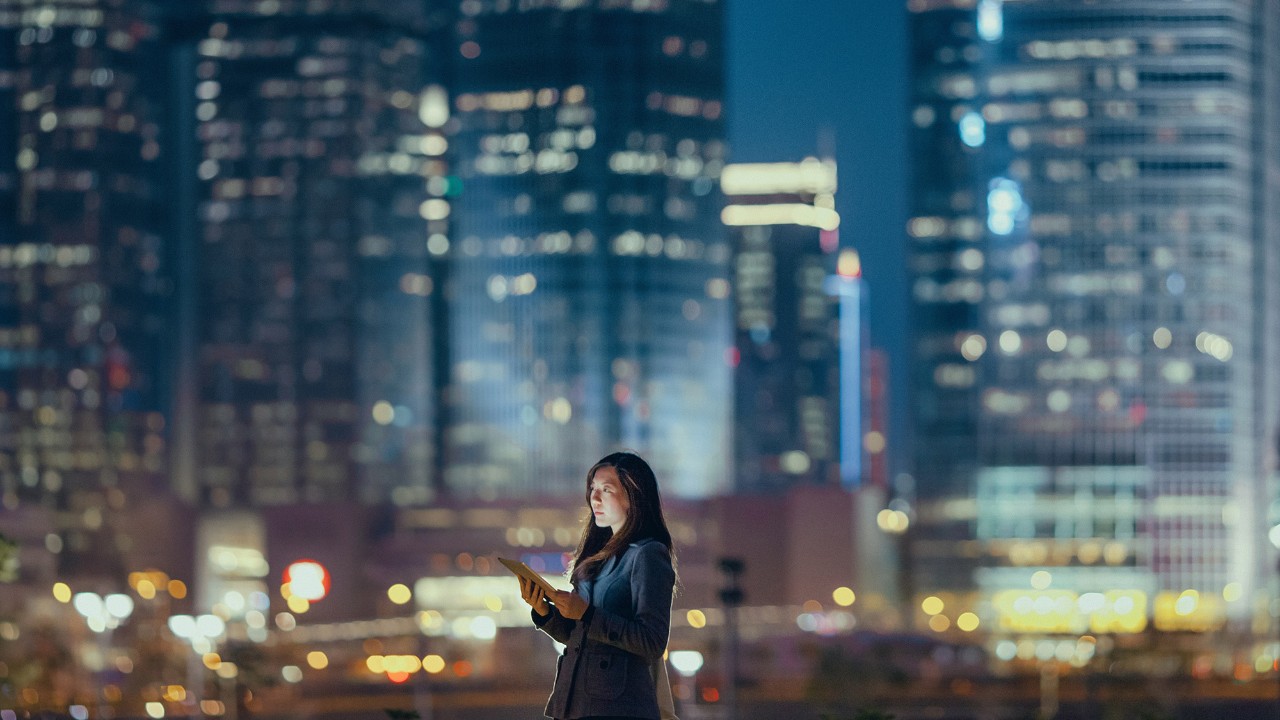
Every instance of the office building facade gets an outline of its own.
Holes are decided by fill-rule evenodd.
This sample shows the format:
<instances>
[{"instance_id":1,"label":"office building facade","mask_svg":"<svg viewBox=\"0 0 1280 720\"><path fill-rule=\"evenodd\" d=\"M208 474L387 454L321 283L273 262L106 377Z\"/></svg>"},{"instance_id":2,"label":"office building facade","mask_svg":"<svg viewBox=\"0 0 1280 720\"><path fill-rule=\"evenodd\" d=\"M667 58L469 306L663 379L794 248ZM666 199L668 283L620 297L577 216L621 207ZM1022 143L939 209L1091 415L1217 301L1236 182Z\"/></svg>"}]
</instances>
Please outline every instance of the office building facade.
<instances>
[{"instance_id":1,"label":"office building facade","mask_svg":"<svg viewBox=\"0 0 1280 720\"><path fill-rule=\"evenodd\" d=\"M736 245L733 280L735 327L735 489L748 492L780 492L798 484L839 484L842 479L843 429L859 436L860 421L859 383L850 388L842 375L843 341L852 327L854 354L861 352L859 287L853 277L836 277L839 217L834 208L836 163L812 158L799 163L730 164L721 177L726 204L722 217ZM845 390L852 390L854 412L851 418L844 417ZM854 439L854 458L860 459L861 437ZM856 479L860 461L847 468ZM852 357L855 379L860 357Z\"/></svg>"},{"instance_id":2,"label":"office building facade","mask_svg":"<svg viewBox=\"0 0 1280 720\"><path fill-rule=\"evenodd\" d=\"M155 89L158 27L149 4L96 2L32 4L2 1L0 8L0 327L0 424L4 439L0 454L0 503L6 512L32 511L48 519L44 548L58 560L59 571L71 574L109 574L138 538L115 520L136 495L154 489L165 467L165 377L158 370L162 357L163 306L168 298L160 178L161 95Z\"/></svg>"},{"instance_id":3,"label":"office building facade","mask_svg":"<svg viewBox=\"0 0 1280 720\"><path fill-rule=\"evenodd\" d=\"M729 247L719 226L716 181L724 160L721 4L702 0L513 3L466 0L458 5L454 110L459 125L453 142L463 189L452 216L456 232L449 249L450 327L444 486L453 494L486 498L582 493L585 470L598 458L617 448L630 448L648 455L668 492L693 498L718 491L727 483L729 442Z\"/></svg>"},{"instance_id":4,"label":"office building facade","mask_svg":"<svg viewBox=\"0 0 1280 720\"><path fill-rule=\"evenodd\" d=\"M912 0L913 206L908 228L916 333L913 349L915 476L921 518L913 548L917 590L978 587L1003 627L1035 627L1030 616L1005 605L1015 591L1064 592L1081 598L1079 608L1040 630L1204 629L1253 615L1274 576L1275 550L1264 543L1267 507L1275 501L1278 384L1277 371L1277 161L1276 47L1280 47L1280 23L1275 4L1221 1L1085 3Z\"/></svg>"},{"instance_id":5,"label":"office building facade","mask_svg":"<svg viewBox=\"0 0 1280 720\"><path fill-rule=\"evenodd\" d=\"M252 507L314 502L423 503L431 499L437 472L435 348L438 342L439 290L436 286L439 246L447 243L451 196L444 131L450 115L435 35L443 24L418 2L263 3L222 0L208 3L202 15L184 20L189 36L175 51L180 188L196 188L184 196L181 281L187 292L182 323L184 358L179 384L190 391L179 399L176 484L183 495L206 507Z\"/></svg>"}]
</instances>

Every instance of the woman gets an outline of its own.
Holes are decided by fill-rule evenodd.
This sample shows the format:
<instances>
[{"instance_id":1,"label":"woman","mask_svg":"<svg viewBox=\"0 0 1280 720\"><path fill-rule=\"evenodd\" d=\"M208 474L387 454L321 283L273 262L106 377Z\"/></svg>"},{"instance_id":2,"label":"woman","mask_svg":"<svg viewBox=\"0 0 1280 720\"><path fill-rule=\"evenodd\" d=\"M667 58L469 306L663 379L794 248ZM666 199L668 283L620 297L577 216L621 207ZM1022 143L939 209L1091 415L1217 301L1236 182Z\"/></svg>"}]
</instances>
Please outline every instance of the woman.
<instances>
[{"instance_id":1,"label":"woman","mask_svg":"<svg viewBox=\"0 0 1280 720\"><path fill-rule=\"evenodd\" d=\"M663 658L669 635L671 603L676 579L671 537L664 519L656 479L650 466L636 454L623 452L607 455L588 471L586 498L593 515L585 526L572 562L572 591L556 591L548 598L534 582L520 578L522 598L531 606L534 625L566 647L558 662L554 688L545 710L546 716L562 720L655 720L674 716ZM661 711L658 692L663 692Z\"/></svg>"}]
</instances>

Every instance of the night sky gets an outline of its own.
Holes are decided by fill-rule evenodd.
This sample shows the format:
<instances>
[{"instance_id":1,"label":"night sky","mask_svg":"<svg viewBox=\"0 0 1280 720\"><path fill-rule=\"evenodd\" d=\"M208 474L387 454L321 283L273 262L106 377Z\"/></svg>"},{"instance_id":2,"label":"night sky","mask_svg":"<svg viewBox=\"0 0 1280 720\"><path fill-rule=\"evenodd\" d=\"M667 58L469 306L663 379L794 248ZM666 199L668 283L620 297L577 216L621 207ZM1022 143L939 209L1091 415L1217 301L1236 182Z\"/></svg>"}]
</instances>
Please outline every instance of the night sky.
<instances>
[{"instance_id":1,"label":"night sky","mask_svg":"<svg viewBox=\"0 0 1280 720\"><path fill-rule=\"evenodd\" d=\"M840 172L836 204L842 218L841 243L859 250L870 291L871 343L890 351L891 407L890 448L899 470L905 430L907 342L909 314L904 245L908 172L907 139L907 14L904 0L732 0L727 3L727 117L732 162L790 162L834 149Z\"/></svg>"}]
</instances>

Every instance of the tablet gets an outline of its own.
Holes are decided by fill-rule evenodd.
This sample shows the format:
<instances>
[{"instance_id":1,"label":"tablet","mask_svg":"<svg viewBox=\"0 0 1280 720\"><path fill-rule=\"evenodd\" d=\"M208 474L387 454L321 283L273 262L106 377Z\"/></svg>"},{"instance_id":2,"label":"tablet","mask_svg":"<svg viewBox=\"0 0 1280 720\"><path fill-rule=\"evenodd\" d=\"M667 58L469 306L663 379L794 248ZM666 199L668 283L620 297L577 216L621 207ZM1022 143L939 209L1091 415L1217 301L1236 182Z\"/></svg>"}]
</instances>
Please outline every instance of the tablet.
<instances>
[{"instance_id":1,"label":"tablet","mask_svg":"<svg viewBox=\"0 0 1280 720\"><path fill-rule=\"evenodd\" d=\"M498 561L514 574L532 581L540 587L546 595L549 602L553 602L553 593L558 590L538 573L534 571L521 561L509 559L501 557L497 557Z\"/></svg>"}]
</instances>

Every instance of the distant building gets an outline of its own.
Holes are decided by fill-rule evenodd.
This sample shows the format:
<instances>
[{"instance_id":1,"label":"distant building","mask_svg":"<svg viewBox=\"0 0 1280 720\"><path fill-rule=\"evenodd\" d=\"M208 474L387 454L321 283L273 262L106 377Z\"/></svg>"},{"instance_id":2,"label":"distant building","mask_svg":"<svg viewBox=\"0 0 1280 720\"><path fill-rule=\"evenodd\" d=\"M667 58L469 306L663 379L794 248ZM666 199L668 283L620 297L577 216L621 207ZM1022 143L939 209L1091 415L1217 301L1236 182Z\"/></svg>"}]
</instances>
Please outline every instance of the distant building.
<instances>
[{"instance_id":1,"label":"distant building","mask_svg":"<svg viewBox=\"0 0 1280 720\"><path fill-rule=\"evenodd\" d=\"M187 44L175 49L178 131L181 265L183 362L176 422L179 447L174 480L181 493L207 507L259 507L307 502L422 503L431 500L438 477L437 355L442 340L439 265L449 243L450 207L458 188L448 174L444 128L449 118L438 20L415 2L264 3L218 0L187 22Z\"/></svg>"},{"instance_id":2,"label":"distant building","mask_svg":"<svg viewBox=\"0 0 1280 720\"><path fill-rule=\"evenodd\" d=\"M660 3L600 1L579 3L463 3L457 25L454 112L459 125L453 142L463 189L454 207L447 288L450 325L444 486L458 497L491 498L582 493L585 469L604 453L624 446L645 453L673 496L698 497L724 490L729 476L729 280L731 251L717 220L721 204L715 187L725 156L723 136L722 4L687 0Z\"/></svg>"},{"instance_id":3,"label":"distant building","mask_svg":"<svg viewBox=\"0 0 1280 720\"><path fill-rule=\"evenodd\" d=\"M140 540L135 528L116 522L119 513L158 485L164 467L166 378L158 369L163 358L162 334L171 287L165 280L169 252L163 232L164 198L160 183L162 87L158 71L157 26L149 3L90 2L70 4L0 2L0 289L0 505L6 511L34 511L50 521L43 545L65 575L115 575L123 553Z\"/></svg>"},{"instance_id":4,"label":"distant building","mask_svg":"<svg viewBox=\"0 0 1280 720\"><path fill-rule=\"evenodd\" d=\"M853 277L836 277L839 217L834 208L836 163L811 158L801 163L731 164L721 176L727 203L722 216L737 246L733 278L735 329L735 484L738 491L757 492L783 491L797 484L857 484L861 466L860 356L862 348L860 285ZM851 431L853 448L845 447L844 429ZM841 474L846 459L848 476Z\"/></svg>"},{"instance_id":5,"label":"distant building","mask_svg":"<svg viewBox=\"0 0 1280 720\"><path fill-rule=\"evenodd\" d=\"M1277 204L1280 126L1276 101L1280 11L1275 4L1217 1L1190 3L911 2L915 176L908 229L916 324L912 373L916 479L922 523L912 547L919 591L977 587L1001 628L1072 632L1207 629L1254 615L1274 578L1277 552L1262 541L1268 524L1277 524L1275 475L1280 348L1280 208ZM1079 608L1045 623L1022 611L1041 589L1079 602Z\"/></svg>"}]
</instances>

